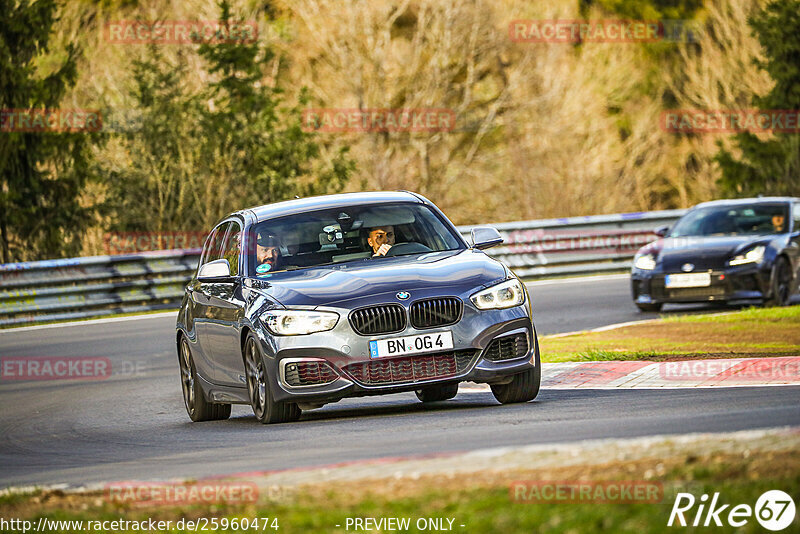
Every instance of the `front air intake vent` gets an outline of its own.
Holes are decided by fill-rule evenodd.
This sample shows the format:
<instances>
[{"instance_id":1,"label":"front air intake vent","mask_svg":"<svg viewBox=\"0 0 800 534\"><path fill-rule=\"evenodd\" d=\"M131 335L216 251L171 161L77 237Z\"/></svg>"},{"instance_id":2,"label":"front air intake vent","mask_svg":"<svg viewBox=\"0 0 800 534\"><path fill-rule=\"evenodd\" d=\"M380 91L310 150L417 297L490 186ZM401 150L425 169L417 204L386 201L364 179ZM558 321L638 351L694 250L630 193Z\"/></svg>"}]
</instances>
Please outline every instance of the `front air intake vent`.
<instances>
[{"instance_id":1,"label":"front air intake vent","mask_svg":"<svg viewBox=\"0 0 800 534\"><path fill-rule=\"evenodd\" d=\"M301 386L320 385L330 383L336 380L338 376L332 367L327 362L310 360L308 361L299 361L286 363L284 373L286 383L291 386Z\"/></svg>"},{"instance_id":2,"label":"front air intake vent","mask_svg":"<svg viewBox=\"0 0 800 534\"><path fill-rule=\"evenodd\" d=\"M528 353L529 349L527 335L523 332L518 334L499 337L493 340L485 350L483 356L486 360L493 361L499 361L508 360L525 357Z\"/></svg>"},{"instance_id":3,"label":"front air intake vent","mask_svg":"<svg viewBox=\"0 0 800 534\"><path fill-rule=\"evenodd\" d=\"M349 317L349 321L354 331L361 335L372 335L394 333L404 330L406 326L406 315L403 307L396 304L388 304L368 307L359 309L352 312Z\"/></svg>"},{"instance_id":4,"label":"front air intake vent","mask_svg":"<svg viewBox=\"0 0 800 534\"><path fill-rule=\"evenodd\" d=\"M463 305L461 301L454 297L443 297L415 301L411 307L411 323L416 329L421 329L444 326L454 324L460 320L463 309Z\"/></svg>"}]
</instances>

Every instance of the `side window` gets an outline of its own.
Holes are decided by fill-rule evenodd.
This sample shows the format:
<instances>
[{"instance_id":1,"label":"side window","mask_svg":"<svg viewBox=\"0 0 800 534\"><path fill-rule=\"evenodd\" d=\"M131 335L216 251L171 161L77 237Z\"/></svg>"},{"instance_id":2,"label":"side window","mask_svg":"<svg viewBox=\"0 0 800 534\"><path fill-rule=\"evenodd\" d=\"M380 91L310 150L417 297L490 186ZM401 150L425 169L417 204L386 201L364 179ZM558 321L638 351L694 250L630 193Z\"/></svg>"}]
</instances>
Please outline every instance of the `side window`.
<instances>
[{"instance_id":1,"label":"side window","mask_svg":"<svg viewBox=\"0 0 800 534\"><path fill-rule=\"evenodd\" d=\"M223 253L222 258L226 259L230 266L231 275L234 276L238 275L239 265L239 256L241 248L241 240L242 236L241 227L236 221L230 223L228 231L224 241Z\"/></svg>"},{"instance_id":2,"label":"side window","mask_svg":"<svg viewBox=\"0 0 800 534\"><path fill-rule=\"evenodd\" d=\"M210 261L211 250L213 249L213 245L215 241L217 233L217 227L211 231L204 244L199 265L202 265Z\"/></svg>"},{"instance_id":3,"label":"side window","mask_svg":"<svg viewBox=\"0 0 800 534\"><path fill-rule=\"evenodd\" d=\"M225 236L230 227L234 223L230 222L225 222L218 226L209 240L208 245L208 255L204 254L203 259L204 264L215 260L222 259L224 250Z\"/></svg>"},{"instance_id":4,"label":"side window","mask_svg":"<svg viewBox=\"0 0 800 534\"><path fill-rule=\"evenodd\" d=\"M796 232L800 231L800 202L794 204L793 209L793 231Z\"/></svg>"}]
</instances>

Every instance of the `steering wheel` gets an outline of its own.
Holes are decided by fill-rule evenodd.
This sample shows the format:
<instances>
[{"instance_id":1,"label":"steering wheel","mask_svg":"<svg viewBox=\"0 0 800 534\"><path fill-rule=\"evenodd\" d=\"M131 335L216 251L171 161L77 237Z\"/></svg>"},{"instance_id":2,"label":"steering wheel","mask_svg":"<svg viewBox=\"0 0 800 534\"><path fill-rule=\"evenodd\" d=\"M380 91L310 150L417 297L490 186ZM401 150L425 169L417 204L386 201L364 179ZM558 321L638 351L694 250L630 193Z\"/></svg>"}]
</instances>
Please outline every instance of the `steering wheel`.
<instances>
[{"instance_id":1,"label":"steering wheel","mask_svg":"<svg viewBox=\"0 0 800 534\"><path fill-rule=\"evenodd\" d=\"M415 242L404 242L400 243L397 243L391 247L385 256L390 257L400 255L431 252L432 250L425 245Z\"/></svg>"}]
</instances>

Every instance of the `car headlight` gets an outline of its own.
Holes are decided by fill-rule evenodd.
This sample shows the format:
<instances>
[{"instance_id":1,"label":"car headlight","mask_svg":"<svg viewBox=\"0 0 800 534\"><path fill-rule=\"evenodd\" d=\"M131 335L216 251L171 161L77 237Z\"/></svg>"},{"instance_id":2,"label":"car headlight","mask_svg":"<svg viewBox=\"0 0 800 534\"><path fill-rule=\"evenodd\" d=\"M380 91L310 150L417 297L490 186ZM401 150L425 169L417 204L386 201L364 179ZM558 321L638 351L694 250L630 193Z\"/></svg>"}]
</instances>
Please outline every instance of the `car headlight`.
<instances>
[{"instance_id":1,"label":"car headlight","mask_svg":"<svg viewBox=\"0 0 800 534\"><path fill-rule=\"evenodd\" d=\"M634 260L634 267L641 270L651 270L655 269L656 265L656 261L653 254L648 253L646 254L638 255Z\"/></svg>"},{"instance_id":2,"label":"car headlight","mask_svg":"<svg viewBox=\"0 0 800 534\"><path fill-rule=\"evenodd\" d=\"M470 299L477 308L482 310L510 308L522 304L525 300L524 286L516 279L512 279L480 291L472 295Z\"/></svg>"},{"instance_id":3,"label":"car headlight","mask_svg":"<svg viewBox=\"0 0 800 534\"><path fill-rule=\"evenodd\" d=\"M330 330L337 324L339 317L338 313L330 312L314 311L292 310L272 310L264 313L260 316L261 320L272 334L279 335L301 335Z\"/></svg>"},{"instance_id":4,"label":"car headlight","mask_svg":"<svg viewBox=\"0 0 800 534\"><path fill-rule=\"evenodd\" d=\"M742 254L739 254L729 261L729 266L734 266L752 263L758 263L762 261L764 257L766 247L762 245L759 245Z\"/></svg>"}]
</instances>

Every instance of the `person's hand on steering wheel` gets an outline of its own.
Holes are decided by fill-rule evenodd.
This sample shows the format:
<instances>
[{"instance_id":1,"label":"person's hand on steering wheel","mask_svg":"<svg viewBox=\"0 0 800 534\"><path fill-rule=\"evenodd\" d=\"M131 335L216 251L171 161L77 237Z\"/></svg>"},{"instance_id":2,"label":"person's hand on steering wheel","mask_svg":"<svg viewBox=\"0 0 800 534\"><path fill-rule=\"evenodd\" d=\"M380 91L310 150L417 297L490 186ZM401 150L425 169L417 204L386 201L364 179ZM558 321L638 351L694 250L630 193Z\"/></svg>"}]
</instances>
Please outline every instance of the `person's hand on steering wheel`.
<instances>
[{"instance_id":1,"label":"person's hand on steering wheel","mask_svg":"<svg viewBox=\"0 0 800 534\"><path fill-rule=\"evenodd\" d=\"M386 243L381 245L378 249L373 255L374 256L386 256L386 255L391 248L393 246L387 243Z\"/></svg>"}]
</instances>

